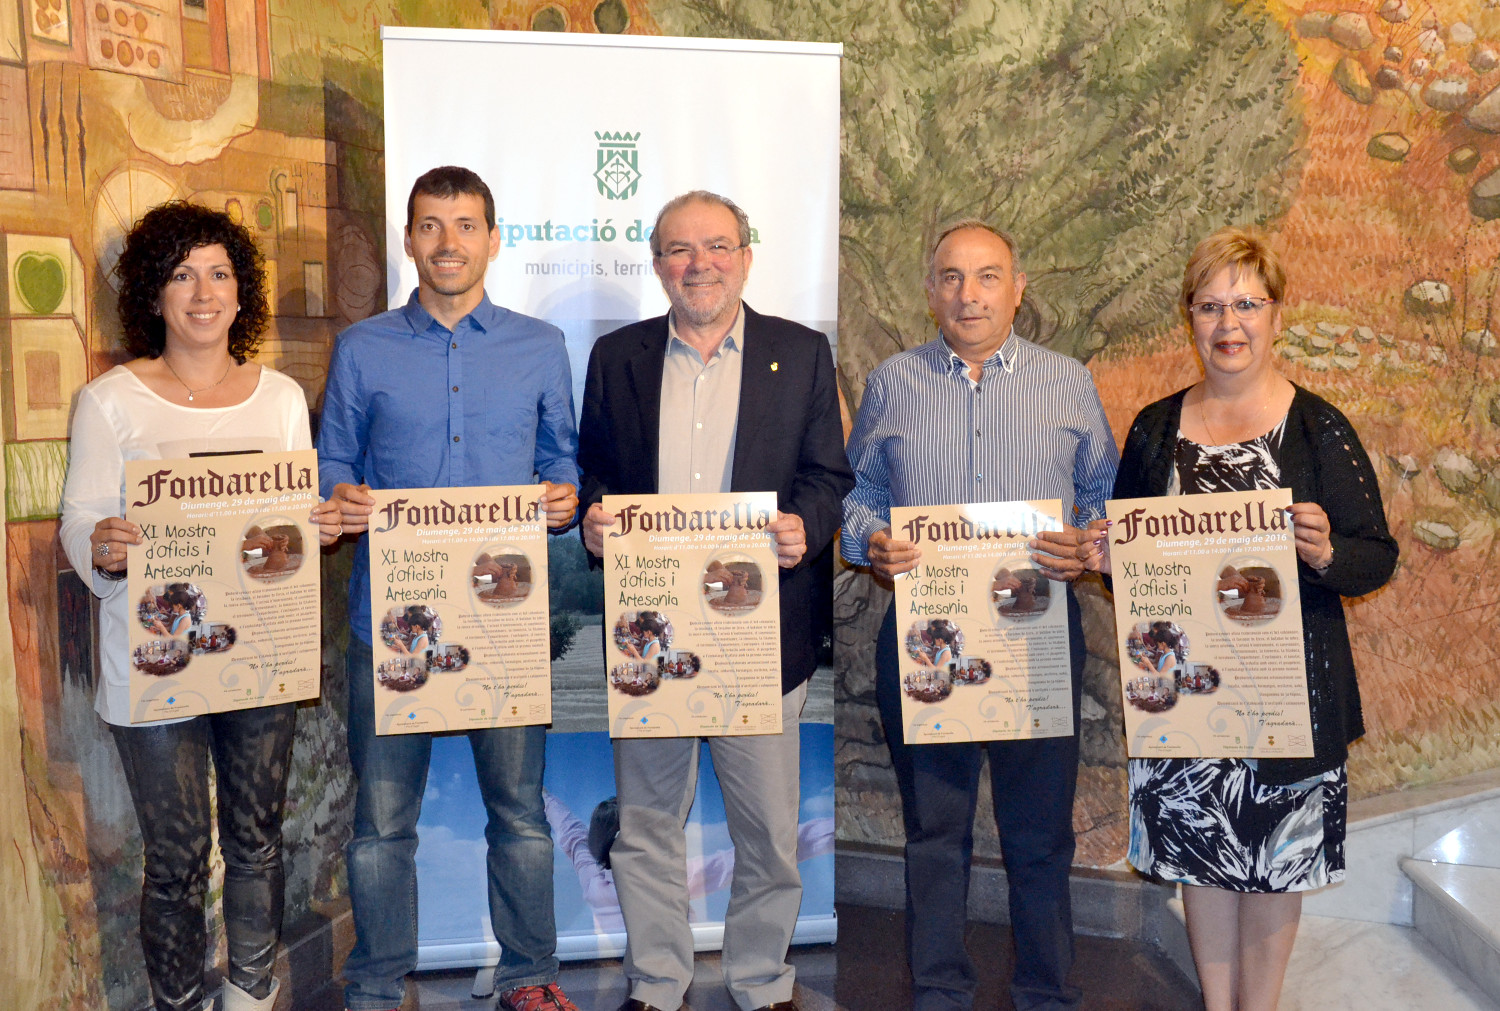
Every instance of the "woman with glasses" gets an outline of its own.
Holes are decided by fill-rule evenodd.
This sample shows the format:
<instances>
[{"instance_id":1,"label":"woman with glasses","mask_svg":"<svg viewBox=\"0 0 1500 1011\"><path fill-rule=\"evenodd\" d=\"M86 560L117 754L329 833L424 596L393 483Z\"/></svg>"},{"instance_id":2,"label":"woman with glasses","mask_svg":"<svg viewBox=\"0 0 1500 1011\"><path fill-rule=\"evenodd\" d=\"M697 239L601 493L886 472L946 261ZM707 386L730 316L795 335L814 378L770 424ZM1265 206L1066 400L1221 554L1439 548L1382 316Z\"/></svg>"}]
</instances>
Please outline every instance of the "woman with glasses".
<instances>
[{"instance_id":1,"label":"woman with glasses","mask_svg":"<svg viewBox=\"0 0 1500 1011\"><path fill-rule=\"evenodd\" d=\"M1300 919L1302 893L1343 879L1347 793L1346 746L1365 730L1341 597L1369 594L1391 578L1398 548L1388 531L1375 475L1353 427L1337 408L1280 375L1273 362L1286 275L1264 240L1230 227L1208 237L1193 251L1184 274L1181 308L1203 368L1203 380L1141 410L1129 431L1114 489L1115 499L1290 487L1315 755L1304 759L1135 759L1130 762L1131 863L1143 872L1182 884L1188 932L1207 1010L1274 1011ZM1109 572L1107 541L1099 523L1082 549L1091 568Z\"/></svg>"}]
</instances>

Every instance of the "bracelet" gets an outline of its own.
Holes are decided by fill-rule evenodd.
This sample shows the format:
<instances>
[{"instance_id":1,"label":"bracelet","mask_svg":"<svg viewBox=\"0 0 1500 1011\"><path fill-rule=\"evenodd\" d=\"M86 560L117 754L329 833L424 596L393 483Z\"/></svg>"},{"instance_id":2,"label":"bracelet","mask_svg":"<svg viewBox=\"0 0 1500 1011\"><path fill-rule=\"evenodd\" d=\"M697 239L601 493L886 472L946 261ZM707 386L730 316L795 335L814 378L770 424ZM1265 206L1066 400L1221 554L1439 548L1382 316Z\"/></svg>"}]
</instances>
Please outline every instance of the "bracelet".
<instances>
[{"instance_id":1,"label":"bracelet","mask_svg":"<svg viewBox=\"0 0 1500 1011\"><path fill-rule=\"evenodd\" d=\"M1309 566L1313 571L1320 574L1326 571L1331 566L1333 559L1333 548L1330 540L1328 559L1322 565L1318 566Z\"/></svg>"},{"instance_id":2,"label":"bracelet","mask_svg":"<svg viewBox=\"0 0 1500 1011\"><path fill-rule=\"evenodd\" d=\"M111 581L118 581L126 578L127 572L123 570L115 572L96 567L95 570L101 577Z\"/></svg>"}]
</instances>

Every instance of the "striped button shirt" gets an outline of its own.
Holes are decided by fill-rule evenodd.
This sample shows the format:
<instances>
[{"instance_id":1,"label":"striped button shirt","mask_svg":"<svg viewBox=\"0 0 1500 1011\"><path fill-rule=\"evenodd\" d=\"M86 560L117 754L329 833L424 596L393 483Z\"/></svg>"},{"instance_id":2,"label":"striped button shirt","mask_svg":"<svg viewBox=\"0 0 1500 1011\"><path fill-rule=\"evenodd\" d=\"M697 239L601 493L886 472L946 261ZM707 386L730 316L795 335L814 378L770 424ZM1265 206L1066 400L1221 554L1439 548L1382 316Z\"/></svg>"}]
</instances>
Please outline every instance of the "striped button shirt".
<instances>
[{"instance_id":1,"label":"striped button shirt","mask_svg":"<svg viewBox=\"0 0 1500 1011\"><path fill-rule=\"evenodd\" d=\"M853 564L867 564L866 547L870 533L889 525L890 507L1061 498L1064 521L1080 527L1101 515L1112 486L1119 455L1091 375L1081 363L1012 334L983 364L980 381L970 380L967 364L940 338L890 357L871 373L846 450L858 482L843 504L842 555Z\"/></svg>"}]
</instances>

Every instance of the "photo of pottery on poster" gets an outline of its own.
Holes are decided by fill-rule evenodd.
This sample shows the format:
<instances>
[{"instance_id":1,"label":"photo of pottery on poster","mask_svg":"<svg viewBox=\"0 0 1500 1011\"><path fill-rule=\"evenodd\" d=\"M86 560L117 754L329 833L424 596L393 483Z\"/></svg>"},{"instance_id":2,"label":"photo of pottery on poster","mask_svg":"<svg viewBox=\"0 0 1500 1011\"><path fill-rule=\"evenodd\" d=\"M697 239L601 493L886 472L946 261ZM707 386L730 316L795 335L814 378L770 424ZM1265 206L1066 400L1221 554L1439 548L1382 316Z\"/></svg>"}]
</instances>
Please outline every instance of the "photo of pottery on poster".
<instances>
[{"instance_id":1,"label":"photo of pottery on poster","mask_svg":"<svg viewBox=\"0 0 1500 1011\"><path fill-rule=\"evenodd\" d=\"M129 637L131 653L130 696L132 722L145 722L303 700L319 696L321 669L319 531L307 518L318 501L317 459L314 450L196 457L182 460L126 461L126 519L140 527L144 543L129 546L127 591L136 610Z\"/></svg>"},{"instance_id":2,"label":"photo of pottery on poster","mask_svg":"<svg viewBox=\"0 0 1500 1011\"><path fill-rule=\"evenodd\" d=\"M369 527L375 714L377 734L417 733L551 723L551 679L546 526L540 503L543 485L372 491L376 503Z\"/></svg>"},{"instance_id":3,"label":"photo of pottery on poster","mask_svg":"<svg viewBox=\"0 0 1500 1011\"><path fill-rule=\"evenodd\" d=\"M1267 490L1111 501L1107 503L1112 573L1128 754L1132 757L1270 758L1312 756L1313 750L1304 657L1297 559L1290 516L1291 490Z\"/></svg>"},{"instance_id":4,"label":"photo of pottery on poster","mask_svg":"<svg viewBox=\"0 0 1500 1011\"><path fill-rule=\"evenodd\" d=\"M1027 544L1039 531L1062 529L1060 500L1043 500L896 508L891 509L892 538L914 543L921 553L917 568L899 576L894 583L902 712L907 744L1026 739L1069 735L1074 730L1065 585L1051 581L1034 565Z\"/></svg>"},{"instance_id":5,"label":"photo of pottery on poster","mask_svg":"<svg viewBox=\"0 0 1500 1011\"><path fill-rule=\"evenodd\" d=\"M779 573L772 535L765 529L776 517L775 493L604 496L602 506L617 519L604 535L605 659L611 737L665 737L769 734L781 732Z\"/></svg>"}]
</instances>

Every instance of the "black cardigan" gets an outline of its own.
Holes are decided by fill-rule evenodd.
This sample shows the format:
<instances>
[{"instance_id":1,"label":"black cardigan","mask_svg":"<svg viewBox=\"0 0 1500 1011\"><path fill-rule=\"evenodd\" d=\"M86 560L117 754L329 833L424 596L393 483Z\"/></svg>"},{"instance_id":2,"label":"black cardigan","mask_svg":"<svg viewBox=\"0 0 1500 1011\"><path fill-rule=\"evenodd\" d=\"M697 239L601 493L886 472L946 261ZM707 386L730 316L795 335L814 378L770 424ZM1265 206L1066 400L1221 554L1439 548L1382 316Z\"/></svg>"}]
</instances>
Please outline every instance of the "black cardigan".
<instances>
[{"instance_id":1,"label":"black cardigan","mask_svg":"<svg viewBox=\"0 0 1500 1011\"><path fill-rule=\"evenodd\" d=\"M1364 733L1363 717L1341 597L1369 594L1384 585L1394 572L1399 547L1388 530L1376 477L1353 427L1337 408L1301 387L1296 387L1279 452L1282 486L1291 488L1294 502L1317 502L1330 518L1333 559L1321 574L1299 559L1298 566L1305 651L1315 755L1311 758L1266 759L1259 762L1260 779L1274 785L1290 784L1337 767L1347 759L1347 745ZM1112 497L1124 499L1164 495L1169 487L1185 389L1147 406L1137 415L1128 434Z\"/></svg>"}]
</instances>

